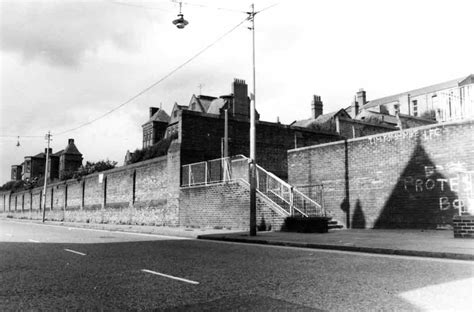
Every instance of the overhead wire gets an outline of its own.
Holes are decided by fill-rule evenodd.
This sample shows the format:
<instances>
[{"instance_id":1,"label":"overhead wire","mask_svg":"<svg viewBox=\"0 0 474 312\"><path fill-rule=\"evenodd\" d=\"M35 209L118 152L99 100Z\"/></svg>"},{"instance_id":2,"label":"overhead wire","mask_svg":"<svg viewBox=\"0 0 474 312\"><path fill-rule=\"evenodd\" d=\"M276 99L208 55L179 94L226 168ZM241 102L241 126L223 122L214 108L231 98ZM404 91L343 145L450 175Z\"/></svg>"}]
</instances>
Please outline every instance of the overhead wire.
<instances>
[{"instance_id":1,"label":"overhead wire","mask_svg":"<svg viewBox=\"0 0 474 312\"><path fill-rule=\"evenodd\" d=\"M191 57L154 83L142 90L119 105L99 116L91 120L69 129L59 132L52 132L56 135L62 135L77 130L93 123L107 116L133 101L165 80L192 61L232 32L244 23L251 17L247 17L218 38L195 54ZM181 2L187 5L230 11L249 14L249 12L219 7L213 7L205 5L185 2ZM153 9L167 11L159 8L132 4L118 1L112 1L112 3L148 9ZM44 136L25 135L19 137L26 138L39 138ZM255 13L259 13L272 7L278 4L278 2ZM6 137L17 138L17 135L0 135L0 137ZM173 0L170 2L180 3L181 1Z\"/></svg>"},{"instance_id":2,"label":"overhead wire","mask_svg":"<svg viewBox=\"0 0 474 312\"><path fill-rule=\"evenodd\" d=\"M168 78L202 54L207 50L216 44L225 37L231 33L239 27L248 20L248 16L244 19L235 26L222 35L181 64L175 68L158 80L136 94L117 106L103 114L91 120L81 124L78 126L59 132L53 134L57 135L61 135L77 130L93 123L105 117L123 107L150 90Z\"/></svg>"},{"instance_id":3,"label":"overhead wire","mask_svg":"<svg viewBox=\"0 0 474 312\"><path fill-rule=\"evenodd\" d=\"M221 10L226 11L238 13L247 13L249 12L245 11L233 9L222 7L216 7L203 4L192 3L175 0L171 0L171 2L176 3L181 3L190 6L205 8L213 9L217 10Z\"/></svg>"},{"instance_id":4,"label":"overhead wire","mask_svg":"<svg viewBox=\"0 0 474 312\"><path fill-rule=\"evenodd\" d=\"M156 7L147 6L136 4L129 3L118 1L110 1L114 4L115 4L132 7L145 9L156 10L167 12L173 12L170 10L164 9Z\"/></svg>"}]
</instances>

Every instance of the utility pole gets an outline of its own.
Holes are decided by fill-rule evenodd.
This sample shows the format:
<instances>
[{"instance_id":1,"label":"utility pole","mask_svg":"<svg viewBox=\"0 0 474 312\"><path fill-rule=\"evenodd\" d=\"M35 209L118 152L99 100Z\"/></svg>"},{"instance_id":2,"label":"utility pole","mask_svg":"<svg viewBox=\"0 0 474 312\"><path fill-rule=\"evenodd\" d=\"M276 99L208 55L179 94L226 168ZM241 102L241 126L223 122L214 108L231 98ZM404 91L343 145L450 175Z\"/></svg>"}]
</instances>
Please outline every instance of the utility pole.
<instances>
[{"instance_id":1,"label":"utility pole","mask_svg":"<svg viewBox=\"0 0 474 312\"><path fill-rule=\"evenodd\" d=\"M46 153L45 158L46 156L45 165L44 185L43 192L43 210L42 221L44 224L45 220L46 202L46 195L47 183L48 175L49 157L49 153L51 137L52 136L49 130L48 132L45 136L45 138L47 141L47 146Z\"/></svg>"},{"instance_id":2,"label":"utility pole","mask_svg":"<svg viewBox=\"0 0 474 312\"><path fill-rule=\"evenodd\" d=\"M252 23L251 27L252 35L252 56L253 78L253 96L251 97L250 114L250 166L249 170L250 198L250 231L249 236L256 236L256 167L256 134L255 123L256 95L256 85L255 62L255 24L254 22L255 14L254 3L251 6L251 12L249 12L249 19Z\"/></svg>"}]
</instances>

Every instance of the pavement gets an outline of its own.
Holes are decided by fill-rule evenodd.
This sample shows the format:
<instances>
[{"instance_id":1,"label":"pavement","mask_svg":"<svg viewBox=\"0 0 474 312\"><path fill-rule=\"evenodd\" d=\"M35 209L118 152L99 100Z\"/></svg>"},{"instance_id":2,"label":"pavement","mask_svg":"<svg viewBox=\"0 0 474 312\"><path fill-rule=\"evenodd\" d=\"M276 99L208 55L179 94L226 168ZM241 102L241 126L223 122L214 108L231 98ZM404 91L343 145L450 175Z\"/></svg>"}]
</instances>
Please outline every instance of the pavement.
<instances>
[{"instance_id":1,"label":"pavement","mask_svg":"<svg viewBox=\"0 0 474 312\"><path fill-rule=\"evenodd\" d=\"M468 239L454 238L452 230L414 230L400 229L396 230L364 229L347 229L345 230L331 230L327 233L304 233L282 232L258 232L256 236L252 237L247 233L216 233L198 236L199 239L215 240L259 244L319 249L325 249L372 253L410 256L444 258L474 261L474 239Z\"/></svg>"},{"instance_id":2,"label":"pavement","mask_svg":"<svg viewBox=\"0 0 474 312\"><path fill-rule=\"evenodd\" d=\"M195 238L205 240L212 240L244 243L294 247L316 249L324 249L383 254L425 257L443 258L474 261L474 239L468 239L454 238L452 230L419 230L399 229L395 230L355 229L331 230L327 233L260 232L254 237L249 236L248 232L238 232L226 229L211 229L157 226L102 224L46 221L45 224L71 227L88 228L112 231ZM19 222L42 223L36 220L14 220Z\"/></svg>"}]
</instances>

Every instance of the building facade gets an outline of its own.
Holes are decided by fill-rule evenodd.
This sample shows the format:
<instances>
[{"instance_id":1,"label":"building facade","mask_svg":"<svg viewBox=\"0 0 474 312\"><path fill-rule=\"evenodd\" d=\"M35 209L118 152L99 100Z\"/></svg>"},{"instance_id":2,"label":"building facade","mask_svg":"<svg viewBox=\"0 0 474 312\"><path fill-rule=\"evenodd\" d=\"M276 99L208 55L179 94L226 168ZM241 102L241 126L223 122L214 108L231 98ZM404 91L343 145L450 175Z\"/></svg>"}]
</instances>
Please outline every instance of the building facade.
<instances>
[{"instance_id":1,"label":"building facade","mask_svg":"<svg viewBox=\"0 0 474 312\"><path fill-rule=\"evenodd\" d=\"M51 147L48 152L49 156L48 169L48 179L55 180L63 177L65 174L76 171L82 164L83 157L75 145L74 139L69 139L68 144L65 149L55 153L54 154ZM24 157L24 162L20 165L13 165L11 168L11 177L12 181L20 181L18 180L30 181L36 178L37 179L44 177L45 172L46 154L47 150L45 148L45 151L36 155Z\"/></svg>"},{"instance_id":2,"label":"building facade","mask_svg":"<svg viewBox=\"0 0 474 312\"><path fill-rule=\"evenodd\" d=\"M192 95L189 105L186 106L175 104L168 119L162 118L156 120L160 111L164 117L165 112L156 108L150 108L150 120L142 126L144 142L144 148L156 143L155 138L169 138L175 136L180 144L180 159L182 165L224 157L224 149L225 133L227 133L227 147L228 155L249 155L250 101L248 94L248 87L245 81L240 79L235 79L231 85L232 93L218 97L204 95ZM341 136L336 133L315 129L296 127L276 123L260 121L258 112L256 112L257 134L256 140L257 150L256 160L262 166L284 179L287 179L287 150L293 148L340 140ZM125 158L130 159L130 151ZM153 136L155 132L160 134L157 136Z\"/></svg>"},{"instance_id":3,"label":"building facade","mask_svg":"<svg viewBox=\"0 0 474 312\"><path fill-rule=\"evenodd\" d=\"M474 117L474 74L469 75L456 79L421 88L412 90L389 96L369 101L366 101L365 95L365 91L361 89L356 95L354 103L348 110L353 118L362 110L364 110L392 115L398 114L415 117L435 120L438 122L446 122L466 119Z\"/></svg>"}]
</instances>

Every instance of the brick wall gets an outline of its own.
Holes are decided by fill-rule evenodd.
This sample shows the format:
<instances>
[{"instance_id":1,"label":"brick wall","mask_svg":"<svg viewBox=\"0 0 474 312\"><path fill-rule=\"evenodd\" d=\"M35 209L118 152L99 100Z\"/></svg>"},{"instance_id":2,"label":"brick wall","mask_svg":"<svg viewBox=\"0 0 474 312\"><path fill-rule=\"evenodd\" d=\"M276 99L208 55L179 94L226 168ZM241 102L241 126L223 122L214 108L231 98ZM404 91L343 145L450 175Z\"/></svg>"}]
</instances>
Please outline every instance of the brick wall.
<instances>
[{"instance_id":1,"label":"brick wall","mask_svg":"<svg viewBox=\"0 0 474 312\"><path fill-rule=\"evenodd\" d=\"M59 220L85 222L162 225L178 225L179 191L180 147L179 143L173 143L170 148L170 153L166 156L90 175L79 181L75 180L70 180L48 185L46 193L46 218L50 220ZM42 187L16 193L4 192L0 193L0 211L21 218L42 219L42 213Z\"/></svg>"},{"instance_id":2,"label":"brick wall","mask_svg":"<svg viewBox=\"0 0 474 312\"><path fill-rule=\"evenodd\" d=\"M432 125L411 129L292 150L288 151L289 183L296 185L311 185L323 183L324 187L324 203L330 214L347 226L355 228L426 228L449 227L452 223L453 214L473 212L474 201L474 120L462 122Z\"/></svg>"},{"instance_id":3,"label":"brick wall","mask_svg":"<svg viewBox=\"0 0 474 312\"><path fill-rule=\"evenodd\" d=\"M337 140L339 136L334 134L300 128L294 128L284 125L266 122L258 122L256 126L256 140L257 150L256 161L263 167L285 180L287 179L287 150L296 147L305 146ZM180 124L182 128L181 137L182 148L181 159L183 165L217 158L221 158L221 141L224 136L224 118L218 116L198 113L190 111L182 111ZM249 121L229 118L229 155L235 155L242 154L249 157Z\"/></svg>"},{"instance_id":4,"label":"brick wall","mask_svg":"<svg viewBox=\"0 0 474 312\"><path fill-rule=\"evenodd\" d=\"M355 138L392 131L397 129L394 127L383 125L378 125L372 124L357 120L351 119L340 118L339 121L340 133L343 137L348 138Z\"/></svg>"},{"instance_id":5,"label":"brick wall","mask_svg":"<svg viewBox=\"0 0 474 312\"><path fill-rule=\"evenodd\" d=\"M455 216L453 219L454 237L459 238L474 238L474 216Z\"/></svg>"},{"instance_id":6,"label":"brick wall","mask_svg":"<svg viewBox=\"0 0 474 312\"><path fill-rule=\"evenodd\" d=\"M82 204L82 185L83 181L70 180L67 184L67 208L70 209L77 209L81 208Z\"/></svg>"},{"instance_id":7,"label":"brick wall","mask_svg":"<svg viewBox=\"0 0 474 312\"><path fill-rule=\"evenodd\" d=\"M118 208L127 207L131 204L132 200L133 192L133 180L134 170L122 170L118 171L112 172L106 175L105 187L106 197L106 207L114 208Z\"/></svg>"},{"instance_id":8,"label":"brick wall","mask_svg":"<svg viewBox=\"0 0 474 312\"><path fill-rule=\"evenodd\" d=\"M243 182L229 182L203 186L181 188L180 224L183 226L198 227L225 228L249 230L249 217L250 197L248 185ZM267 229L280 230L285 218L272 210L270 202L258 195L257 198L257 225L265 224Z\"/></svg>"},{"instance_id":9,"label":"brick wall","mask_svg":"<svg viewBox=\"0 0 474 312\"><path fill-rule=\"evenodd\" d=\"M103 184L104 180L102 175L102 181L103 182L99 183L99 174L94 174L84 178L84 196L83 200L84 204L84 209L88 209L88 210L101 208L104 201L103 194L104 196Z\"/></svg>"}]
</instances>

